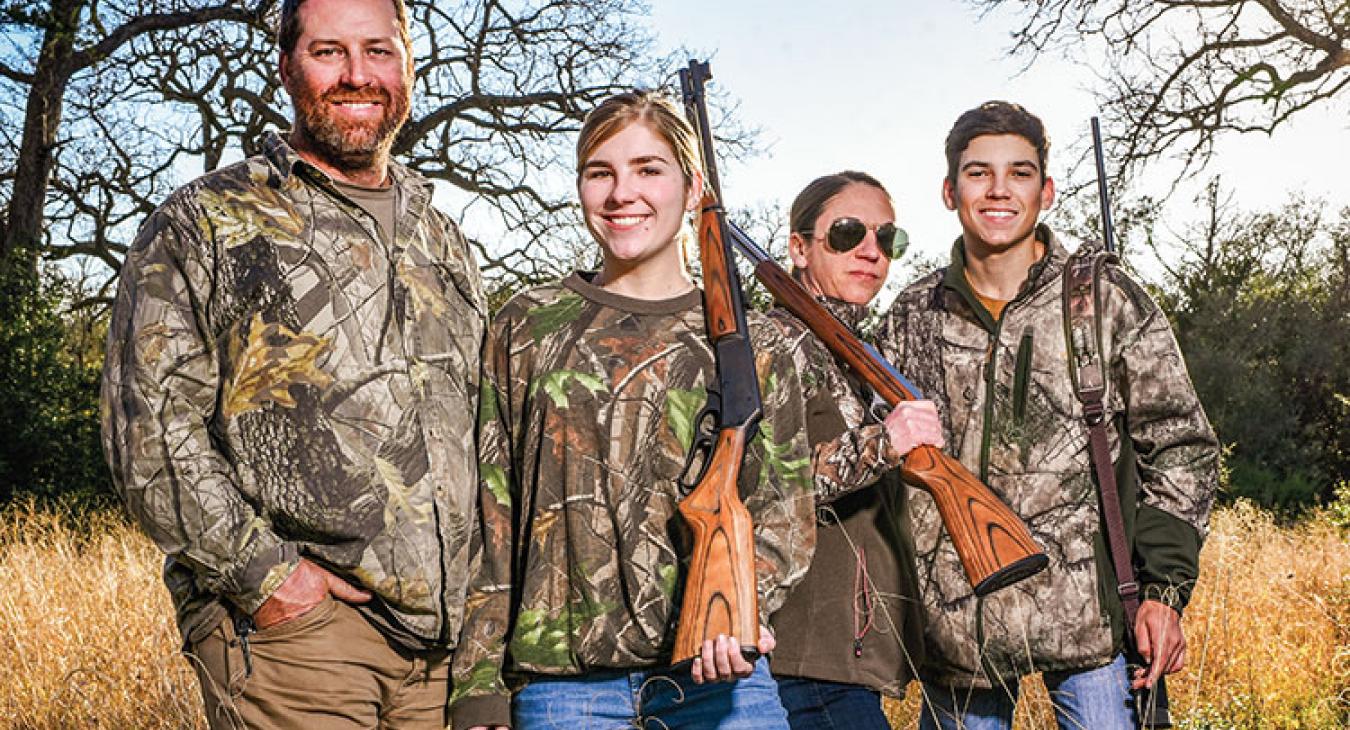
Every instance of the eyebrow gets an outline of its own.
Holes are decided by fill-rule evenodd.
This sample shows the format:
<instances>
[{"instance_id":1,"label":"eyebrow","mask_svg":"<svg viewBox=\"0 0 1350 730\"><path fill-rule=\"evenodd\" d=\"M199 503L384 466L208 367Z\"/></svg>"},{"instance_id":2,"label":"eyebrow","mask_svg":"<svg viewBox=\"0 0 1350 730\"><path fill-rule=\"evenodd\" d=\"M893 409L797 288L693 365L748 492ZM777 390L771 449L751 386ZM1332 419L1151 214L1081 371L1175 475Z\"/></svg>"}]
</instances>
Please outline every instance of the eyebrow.
<instances>
[{"instance_id":1,"label":"eyebrow","mask_svg":"<svg viewBox=\"0 0 1350 730\"><path fill-rule=\"evenodd\" d=\"M989 162L980 160L973 160L961 165L960 170L963 171L976 167L983 168L992 168L993 164ZM1033 170L1039 170L1037 163L1031 160L1016 160L1009 165L1014 168L1030 168Z\"/></svg>"},{"instance_id":2,"label":"eyebrow","mask_svg":"<svg viewBox=\"0 0 1350 730\"><path fill-rule=\"evenodd\" d=\"M635 165L642 165L654 162L659 162L671 164L667 159L660 155L646 155L633 158L622 164ZM612 163L602 160L593 159L586 162L582 167L585 169L596 166L613 167Z\"/></svg>"}]
</instances>

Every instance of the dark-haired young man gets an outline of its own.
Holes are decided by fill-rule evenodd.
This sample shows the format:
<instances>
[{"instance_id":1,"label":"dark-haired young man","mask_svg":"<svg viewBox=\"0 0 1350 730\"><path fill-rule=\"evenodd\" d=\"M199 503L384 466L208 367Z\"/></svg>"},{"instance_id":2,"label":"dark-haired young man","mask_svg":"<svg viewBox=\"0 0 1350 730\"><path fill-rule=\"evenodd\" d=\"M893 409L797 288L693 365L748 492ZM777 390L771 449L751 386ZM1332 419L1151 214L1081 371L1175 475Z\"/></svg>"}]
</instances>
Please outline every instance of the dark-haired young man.
<instances>
[{"instance_id":1,"label":"dark-haired young man","mask_svg":"<svg viewBox=\"0 0 1350 730\"><path fill-rule=\"evenodd\" d=\"M1113 264L1100 273L1100 343L1106 370L1105 419L1143 600L1134 629L1150 670L1129 676L1122 656L1125 620L1106 546L1083 409L1071 376L1063 300L1064 272L1071 255L1038 216L1054 202L1054 183L1045 171L1049 143L1040 120L1014 103L988 102L961 115L946 140L948 171L942 190L944 203L958 215L963 233L953 246L950 264L906 289L895 302L878 336L883 351L938 405L949 449L1019 514L1051 557L1047 571L982 599L975 597L928 496L920 492L912 502L927 632L923 728L1010 728L1021 675L1042 671L1062 728L1134 728L1129 692L1183 666L1186 647L1179 618L1198 574L1198 554L1217 483L1217 443L1198 401L1166 318L1141 287Z\"/></svg>"},{"instance_id":2,"label":"dark-haired young man","mask_svg":"<svg viewBox=\"0 0 1350 730\"><path fill-rule=\"evenodd\" d=\"M278 34L280 75L295 107L294 127L286 138L271 133L261 141L262 154L203 176L178 190L148 218L126 258L110 326L102 393L105 445L117 488L132 514L168 556L164 573L212 728L445 728L449 654L460 628L476 493L475 415L485 308L477 269L455 224L430 206L430 183L390 159L390 147L408 112L413 77L403 0L286 0Z\"/></svg>"}]
</instances>

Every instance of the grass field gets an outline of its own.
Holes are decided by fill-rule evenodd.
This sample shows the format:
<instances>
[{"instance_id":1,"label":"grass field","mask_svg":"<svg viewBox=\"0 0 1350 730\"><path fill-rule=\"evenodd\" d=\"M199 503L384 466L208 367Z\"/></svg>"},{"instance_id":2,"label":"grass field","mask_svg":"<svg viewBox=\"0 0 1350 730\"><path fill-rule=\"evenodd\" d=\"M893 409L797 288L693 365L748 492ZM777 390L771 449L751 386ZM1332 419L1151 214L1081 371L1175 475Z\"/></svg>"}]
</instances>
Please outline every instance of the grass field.
<instances>
[{"instance_id":1,"label":"grass field","mask_svg":"<svg viewBox=\"0 0 1350 730\"><path fill-rule=\"evenodd\" d=\"M0 632L9 650L0 665L0 729L118 728L177 729L204 727L195 677L181 654L167 595L159 580L160 553L117 513L44 510L20 503L0 512ZM1189 642L1188 667L1169 680L1173 709L1183 728L1241 729L1274 728L1350 728L1350 541L1327 514L1315 515L1293 525L1281 525L1263 511L1241 505L1217 511L1203 556L1203 573L1185 621ZM1054 728L1048 697L1037 681L1027 682L1016 725L1018 729ZM887 706L898 729L916 726L917 690L904 702Z\"/></svg>"}]
</instances>

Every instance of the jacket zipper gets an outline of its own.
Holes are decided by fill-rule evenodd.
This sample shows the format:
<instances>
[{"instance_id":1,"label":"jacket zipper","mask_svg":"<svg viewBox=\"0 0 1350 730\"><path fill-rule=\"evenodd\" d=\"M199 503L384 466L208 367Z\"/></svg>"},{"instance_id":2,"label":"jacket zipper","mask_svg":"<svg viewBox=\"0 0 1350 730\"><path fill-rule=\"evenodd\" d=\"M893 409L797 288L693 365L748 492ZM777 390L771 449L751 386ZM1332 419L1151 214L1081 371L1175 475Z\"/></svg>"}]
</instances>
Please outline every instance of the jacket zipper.
<instances>
[{"instance_id":1,"label":"jacket zipper","mask_svg":"<svg viewBox=\"0 0 1350 730\"><path fill-rule=\"evenodd\" d=\"M990 336L990 342L984 370L985 390L984 416L983 421L979 468L979 475L980 481L987 483L988 471L992 437L991 426L994 408L994 397L997 357L997 350L1003 322L1006 318L1007 313L1006 306L1004 311L996 322Z\"/></svg>"}]
</instances>

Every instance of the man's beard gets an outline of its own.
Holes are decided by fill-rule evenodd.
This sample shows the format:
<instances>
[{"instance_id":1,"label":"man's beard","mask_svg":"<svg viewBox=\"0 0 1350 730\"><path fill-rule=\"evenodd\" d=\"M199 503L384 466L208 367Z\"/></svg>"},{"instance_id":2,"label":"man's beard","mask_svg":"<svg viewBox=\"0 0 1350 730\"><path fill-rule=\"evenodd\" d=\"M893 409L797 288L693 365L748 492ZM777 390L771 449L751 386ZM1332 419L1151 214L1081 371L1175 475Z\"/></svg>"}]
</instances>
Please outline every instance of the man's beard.
<instances>
[{"instance_id":1,"label":"man's beard","mask_svg":"<svg viewBox=\"0 0 1350 730\"><path fill-rule=\"evenodd\" d=\"M409 91L407 85L393 93L383 87L351 88L339 84L317 92L302 79L299 85L300 92L294 98L296 132L303 138L312 152L333 167L344 172L355 172L371 169L386 158L399 129L406 120L409 109ZM333 116L331 105L336 102L375 102L380 104L383 112L379 120L354 122Z\"/></svg>"}]
</instances>

